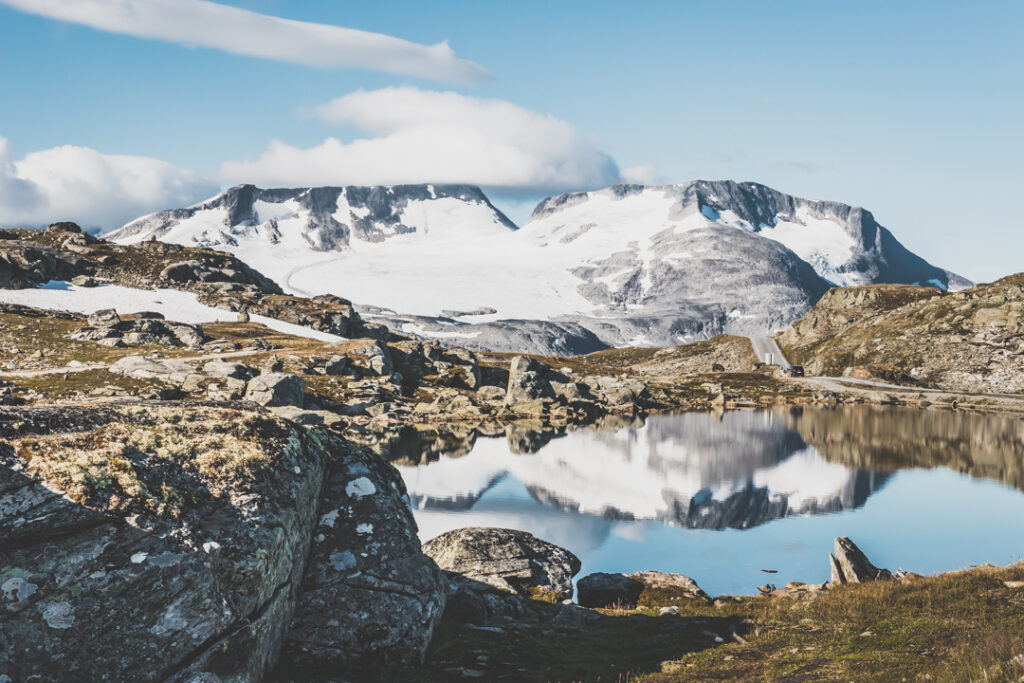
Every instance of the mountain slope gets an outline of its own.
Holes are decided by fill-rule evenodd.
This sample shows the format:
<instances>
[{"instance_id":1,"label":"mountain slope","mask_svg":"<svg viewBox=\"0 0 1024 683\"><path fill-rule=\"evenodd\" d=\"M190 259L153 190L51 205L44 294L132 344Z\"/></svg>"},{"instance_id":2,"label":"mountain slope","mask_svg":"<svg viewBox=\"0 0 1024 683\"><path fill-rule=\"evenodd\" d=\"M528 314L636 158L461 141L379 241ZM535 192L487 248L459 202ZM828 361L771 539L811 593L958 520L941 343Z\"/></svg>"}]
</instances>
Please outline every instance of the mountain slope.
<instances>
[{"instance_id":1,"label":"mountain slope","mask_svg":"<svg viewBox=\"0 0 1024 683\"><path fill-rule=\"evenodd\" d=\"M152 214L115 231L108 238L122 243L152 239L227 249L297 294L339 293L363 305L362 314L403 331L479 349L569 354L593 351L606 346L680 344L723 332L754 335L781 329L803 314L830 286L879 282L919 283L954 289L968 283L910 253L865 210L836 203L799 199L753 183L696 181L672 186L621 185L594 192L568 194L543 200L523 229L517 229L476 187L428 185L267 190L241 185L195 207Z\"/></svg>"}]
</instances>

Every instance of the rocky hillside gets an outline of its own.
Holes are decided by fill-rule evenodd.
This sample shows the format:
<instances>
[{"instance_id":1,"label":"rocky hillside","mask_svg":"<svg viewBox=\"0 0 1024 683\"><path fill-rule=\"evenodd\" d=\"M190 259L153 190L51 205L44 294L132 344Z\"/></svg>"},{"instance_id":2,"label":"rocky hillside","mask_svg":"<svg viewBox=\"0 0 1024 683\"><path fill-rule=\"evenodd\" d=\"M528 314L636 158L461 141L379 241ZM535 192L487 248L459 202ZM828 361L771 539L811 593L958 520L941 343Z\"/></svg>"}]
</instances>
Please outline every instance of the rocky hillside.
<instances>
[{"instance_id":1,"label":"rocky hillside","mask_svg":"<svg viewBox=\"0 0 1024 683\"><path fill-rule=\"evenodd\" d=\"M80 288L93 288L113 285L139 290L173 289L194 294L197 302L210 306L247 315L259 315L341 336L360 335L388 337L386 327L362 321L348 300L334 296L307 298L285 295L277 283L226 252L152 241L129 245L119 245L86 234L75 223L57 223L44 230L0 230L0 290L36 288L52 281L65 282ZM73 295L63 301L69 306Z\"/></svg>"},{"instance_id":2,"label":"rocky hillside","mask_svg":"<svg viewBox=\"0 0 1024 683\"><path fill-rule=\"evenodd\" d=\"M830 290L803 318L777 337L790 362L802 363L810 374L882 379L893 382L975 392L1024 393L1024 274L1019 274L957 292L943 292L934 288L881 285Z\"/></svg>"},{"instance_id":3,"label":"rocky hillside","mask_svg":"<svg viewBox=\"0 0 1024 683\"><path fill-rule=\"evenodd\" d=\"M928 284L953 290L970 283L912 254L865 210L838 203L799 199L754 183L696 181L675 186L616 186L599 191L564 195L542 201L528 223L518 230L475 188L431 186L266 190L241 185L203 204L144 217L111 233L108 238L123 244L155 239L188 246L210 246L227 250L279 282L290 294L341 294L361 303L364 316L403 332L483 350L571 355L617 346L669 346L707 338L719 333L758 334L779 330L801 316L832 285L855 285L882 282Z\"/></svg>"}]
</instances>

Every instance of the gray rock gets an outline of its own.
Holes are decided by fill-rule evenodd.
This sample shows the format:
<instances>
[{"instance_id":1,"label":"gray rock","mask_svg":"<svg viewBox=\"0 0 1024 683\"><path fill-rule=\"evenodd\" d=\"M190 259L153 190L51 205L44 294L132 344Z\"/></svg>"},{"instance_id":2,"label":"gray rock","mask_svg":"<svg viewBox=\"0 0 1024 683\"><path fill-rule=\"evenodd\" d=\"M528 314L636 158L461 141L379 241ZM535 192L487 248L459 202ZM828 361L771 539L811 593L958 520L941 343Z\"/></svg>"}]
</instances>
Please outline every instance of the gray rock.
<instances>
[{"instance_id":1,"label":"gray rock","mask_svg":"<svg viewBox=\"0 0 1024 683\"><path fill-rule=\"evenodd\" d=\"M270 373L260 375L250 380L246 391L245 398L260 404L268 406L282 406L289 405L302 407L304 403L305 383L299 376L282 373Z\"/></svg>"},{"instance_id":2,"label":"gray rock","mask_svg":"<svg viewBox=\"0 0 1024 683\"><path fill-rule=\"evenodd\" d=\"M246 393L247 383L245 380L228 377L223 377L219 382L211 384L207 387L207 390L210 400L219 401L230 401L242 399Z\"/></svg>"},{"instance_id":3,"label":"gray rock","mask_svg":"<svg viewBox=\"0 0 1024 683\"><path fill-rule=\"evenodd\" d=\"M126 356L109 367L110 372L140 379L156 378L175 381L196 373L193 367L179 361L169 360L158 360L150 359L139 356Z\"/></svg>"},{"instance_id":4,"label":"gray rock","mask_svg":"<svg viewBox=\"0 0 1024 683\"><path fill-rule=\"evenodd\" d=\"M579 604L586 607L601 608L621 607L626 608L633 608L637 606L645 589L656 592L658 603L675 602L679 604L695 601L706 604L711 604L712 600L696 583L693 579L681 574L646 571L631 574L595 573L582 578L577 583Z\"/></svg>"},{"instance_id":5,"label":"gray rock","mask_svg":"<svg viewBox=\"0 0 1024 683\"><path fill-rule=\"evenodd\" d=\"M422 553L401 477L393 467L378 459L336 444L334 453L342 465L333 469L325 487L313 548L293 620L283 648L278 672L293 680L307 680L322 677L325 672L346 672L345 678L360 679L355 673L362 667L388 662L420 663L443 613L447 596L447 582L437 565Z\"/></svg>"},{"instance_id":6,"label":"gray rock","mask_svg":"<svg viewBox=\"0 0 1024 683\"><path fill-rule=\"evenodd\" d=\"M201 272L203 271L203 264L196 260L189 260L174 263L167 266L160 272L159 277L164 280L169 280L173 282L185 283L199 281Z\"/></svg>"},{"instance_id":7,"label":"gray rock","mask_svg":"<svg viewBox=\"0 0 1024 683\"><path fill-rule=\"evenodd\" d=\"M97 327L105 327L117 325L122 321L115 309L103 309L96 311L88 316L87 321L90 326Z\"/></svg>"},{"instance_id":8,"label":"gray rock","mask_svg":"<svg viewBox=\"0 0 1024 683\"><path fill-rule=\"evenodd\" d=\"M495 528L463 528L443 534L423 545L423 552L436 561L441 568L506 591L517 592L535 589L562 594L567 597L572 595L572 579L581 567L580 560L568 550L539 539L524 531Z\"/></svg>"},{"instance_id":9,"label":"gray rock","mask_svg":"<svg viewBox=\"0 0 1024 683\"><path fill-rule=\"evenodd\" d=\"M834 542L834 554L829 555L831 576L831 582L834 586L849 583L858 583L882 580L889 580L893 578L892 573L888 570L875 567L855 543L847 537L837 537Z\"/></svg>"},{"instance_id":10,"label":"gray rock","mask_svg":"<svg viewBox=\"0 0 1024 683\"><path fill-rule=\"evenodd\" d=\"M203 367L203 372L214 377L225 378L232 378L242 380L248 380L257 375L257 369L239 362L234 362L221 359L216 359L208 362Z\"/></svg>"},{"instance_id":11,"label":"gray rock","mask_svg":"<svg viewBox=\"0 0 1024 683\"><path fill-rule=\"evenodd\" d=\"M290 617L317 516L316 511L329 454L297 428L263 417L265 442L245 442L267 464L256 482L157 455L155 448L141 444L132 456L131 474L140 482L141 494L112 481L93 490L62 493L24 470L22 461L7 448L0 451L0 568L23 583L4 582L0 605L0 670L15 680L187 680L204 671L230 681L260 681L275 658ZM103 467L102 440L107 435L154 433L164 445L205 435L222 437L251 414L191 407L187 427L172 422L179 409L132 407L126 409L38 408L21 410L16 416L28 425L28 435L51 424L84 426L86 434L62 433L78 458L90 457L90 448L99 448L94 462ZM168 497L174 491L194 491L196 495ZM119 494L117 503L103 486ZM149 492L160 492L145 504Z\"/></svg>"},{"instance_id":12,"label":"gray rock","mask_svg":"<svg viewBox=\"0 0 1024 683\"><path fill-rule=\"evenodd\" d=\"M548 378L548 368L537 360L523 356L515 356L511 362L505 400L506 405L526 402L538 399L551 399L555 396Z\"/></svg>"},{"instance_id":13,"label":"gray rock","mask_svg":"<svg viewBox=\"0 0 1024 683\"><path fill-rule=\"evenodd\" d=\"M641 582L621 574L598 572L583 577L577 582L578 602L581 606L594 608L623 607L635 607L638 599L643 590L644 586Z\"/></svg>"},{"instance_id":14,"label":"gray rock","mask_svg":"<svg viewBox=\"0 0 1024 683\"><path fill-rule=\"evenodd\" d=\"M491 402L503 402L506 395L506 390L500 387L487 385L478 388L476 393L481 400Z\"/></svg>"},{"instance_id":15,"label":"gray rock","mask_svg":"<svg viewBox=\"0 0 1024 683\"><path fill-rule=\"evenodd\" d=\"M324 365L324 372L328 375L340 375L344 374L348 364L348 359L344 356L332 355L326 362Z\"/></svg>"},{"instance_id":16,"label":"gray rock","mask_svg":"<svg viewBox=\"0 0 1024 683\"><path fill-rule=\"evenodd\" d=\"M348 356L355 364L374 375L383 376L391 375L394 370L394 364L392 356L386 344L379 340L366 340L361 344L348 350Z\"/></svg>"}]
</instances>

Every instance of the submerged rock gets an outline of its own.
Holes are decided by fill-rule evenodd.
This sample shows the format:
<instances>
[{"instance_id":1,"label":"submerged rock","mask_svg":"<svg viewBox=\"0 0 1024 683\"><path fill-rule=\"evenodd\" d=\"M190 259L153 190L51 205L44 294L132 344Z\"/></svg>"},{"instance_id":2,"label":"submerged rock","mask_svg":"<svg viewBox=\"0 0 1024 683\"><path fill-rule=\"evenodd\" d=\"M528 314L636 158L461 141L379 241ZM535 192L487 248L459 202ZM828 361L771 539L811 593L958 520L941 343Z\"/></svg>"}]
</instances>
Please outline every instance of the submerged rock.
<instances>
[{"instance_id":1,"label":"submerged rock","mask_svg":"<svg viewBox=\"0 0 1024 683\"><path fill-rule=\"evenodd\" d=\"M528 592L538 590L569 597L573 594L572 578L581 568L581 561L568 550L542 540L524 531L495 528L466 528L450 531L424 544L423 552L436 561L441 568L509 592Z\"/></svg>"}]
</instances>

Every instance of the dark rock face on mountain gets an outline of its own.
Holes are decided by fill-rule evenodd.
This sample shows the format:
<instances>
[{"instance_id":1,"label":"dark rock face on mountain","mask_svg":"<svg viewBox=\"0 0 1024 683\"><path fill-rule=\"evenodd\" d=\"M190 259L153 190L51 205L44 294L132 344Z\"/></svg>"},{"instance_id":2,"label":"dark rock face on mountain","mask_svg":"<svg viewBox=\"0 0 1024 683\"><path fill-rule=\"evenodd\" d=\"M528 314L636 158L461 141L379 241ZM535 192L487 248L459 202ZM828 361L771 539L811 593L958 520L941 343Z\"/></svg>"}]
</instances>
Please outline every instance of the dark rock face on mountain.
<instances>
[{"instance_id":1,"label":"dark rock face on mountain","mask_svg":"<svg viewBox=\"0 0 1024 683\"><path fill-rule=\"evenodd\" d=\"M698 212L715 222L740 228L778 240L797 253L826 278L834 281L849 275L855 276L857 283L880 282L920 284L931 282L942 288L958 288L971 284L962 278L932 265L908 250L865 209L833 201L809 200L789 195L757 183L745 182L697 180L686 184L667 186L619 185L600 192L621 199L656 192L663 193L673 199L671 211L677 217ZM535 209L531 221L551 218L575 208L583 210L596 192L561 195L544 200ZM820 243L843 235L849 239L849 253L831 254ZM801 235L773 234L779 224L792 224L812 228ZM831 223L843 232L827 235L816 223Z\"/></svg>"},{"instance_id":2,"label":"dark rock face on mountain","mask_svg":"<svg viewBox=\"0 0 1024 683\"><path fill-rule=\"evenodd\" d=\"M294 678L302 666L315 666L321 674L347 679L370 661L419 662L443 608L447 586L435 564L421 553L400 480L389 465L355 450L323 431L305 429L265 413L219 405L190 405L182 421L183 405L137 404L104 408L7 408L0 417L0 603L3 627L0 639L0 671L14 680L261 680L286 648L278 670L283 678Z\"/></svg>"}]
</instances>

